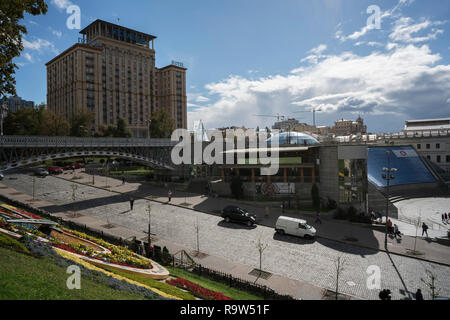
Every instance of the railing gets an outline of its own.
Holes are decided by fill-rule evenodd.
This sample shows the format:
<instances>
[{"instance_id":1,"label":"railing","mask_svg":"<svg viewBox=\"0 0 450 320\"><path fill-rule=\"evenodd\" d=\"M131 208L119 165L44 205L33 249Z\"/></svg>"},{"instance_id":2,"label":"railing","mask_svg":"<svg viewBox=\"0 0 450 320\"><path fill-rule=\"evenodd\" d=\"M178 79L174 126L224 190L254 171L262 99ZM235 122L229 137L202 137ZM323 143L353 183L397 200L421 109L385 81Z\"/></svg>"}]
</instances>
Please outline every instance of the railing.
<instances>
[{"instance_id":1,"label":"railing","mask_svg":"<svg viewBox=\"0 0 450 320\"><path fill-rule=\"evenodd\" d=\"M173 146L178 142L174 142L169 139L153 139L131 138L96 138L90 137L86 138L72 137L56 137L34 136L4 136L0 138L0 146L5 147L35 146L50 147L84 147L82 146L91 147L119 147L123 146L132 147L169 147Z\"/></svg>"}]
</instances>

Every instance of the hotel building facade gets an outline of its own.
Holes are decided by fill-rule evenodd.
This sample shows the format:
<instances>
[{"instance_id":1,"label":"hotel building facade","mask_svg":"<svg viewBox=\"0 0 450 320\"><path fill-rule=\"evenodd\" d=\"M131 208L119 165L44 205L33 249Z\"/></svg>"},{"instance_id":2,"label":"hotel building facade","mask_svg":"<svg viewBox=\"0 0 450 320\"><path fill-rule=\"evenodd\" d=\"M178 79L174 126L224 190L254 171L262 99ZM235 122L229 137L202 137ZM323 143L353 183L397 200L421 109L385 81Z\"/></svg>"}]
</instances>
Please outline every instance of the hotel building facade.
<instances>
[{"instance_id":1,"label":"hotel building facade","mask_svg":"<svg viewBox=\"0 0 450 320\"><path fill-rule=\"evenodd\" d=\"M134 137L146 138L149 134L148 126L152 113L162 109L168 110L174 121L175 128L187 128L186 68L181 64L175 62L163 68L157 68L155 64L154 36L100 20L96 20L81 31L82 38L75 44L47 63L47 102L48 108L68 120L81 110L94 112L95 117L89 130L94 134L102 126L116 125L119 118L124 118Z\"/></svg>"}]
</instances>

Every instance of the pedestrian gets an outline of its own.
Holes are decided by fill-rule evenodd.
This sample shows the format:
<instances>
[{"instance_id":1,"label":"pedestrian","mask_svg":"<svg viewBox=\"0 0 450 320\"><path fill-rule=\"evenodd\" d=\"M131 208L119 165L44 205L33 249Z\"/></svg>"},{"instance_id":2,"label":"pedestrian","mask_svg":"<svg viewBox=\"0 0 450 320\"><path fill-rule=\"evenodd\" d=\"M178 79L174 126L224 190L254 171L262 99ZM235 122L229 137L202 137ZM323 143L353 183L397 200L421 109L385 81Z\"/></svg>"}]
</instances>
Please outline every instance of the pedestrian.
<instances>
[{"instance_id":1,"label":"pedestrian","mask_svg":"<svg viewBox=\"0 0 450 320\"><path fill-rule=\"evenodd\" d=\"M393 233L392 228L392 222L389 218L387 224L388 229L388 233L391 234Z\"/></svg>"},{"instance_id":2,"label":"pedestrian","mask_svg":"<svg viewBox=\"0 0 450 320\"><path fill-rule=\"evenodd\" d=\"M394 226L394 236L396 240L398 235L399 236L401 240L401 234L397 225L395 223Z\"/></svg>"},{"instance_id":3,"label":"pedestrian","mask_svg":"<svg viewBox=\"0 0 450 320\"><path fill-rule=\"evenodd\" d=\"M315 216L316 218L315 223L319 223L322 224L322 222L320 218L320 213L317 209Z\"/></svg>"},{"instance_id":4,"label":"pedestrian","mask_svg":"<svg viewBox=\"0 0 450 320\"><path fill-rule=\"evenodd\" d=\"M425 232L428 239L428 237L429 237L427 232L428 228L428 226L424 223L426 222L423 222L422 227L422 236L423 236Z\"/></svg>"},{"instance_id":5,"label":"pedestrian","mask_svg":"<svg viewBox=\"0 0 450 320\"><path fill-rule=\"evenodd\" d=\"M168 193L168 202L170 203L171 202L172 194L171 190L169 190Z\"/></svg>"},{"instance_id":6,"label":"pedestrian","mask_svg":"<svg viewBox=\"0 0 450 320\"><path fill-rule=\"evenodd\" d=\"M416 300L424 300L421 290L422 289L417 289L415 296Z\"/></svg>"},{"instance_id":7,"label":"pedestrian","mask_svg":"<svg viewBox=\"0 0 450 320\"><path fill-rule=\"evenodd\" d=\"M441 219L444 224L445 219L445 215L443 214L442 213L441 218Z\"/></svg>"},{"instance_id":8,"label":"pedestrian","mask_svg":"<svg viewBox=\"0 0 450 320\"><path fill-rule=\"evenodd\" d=\"M122 176L122 185L126 184L125 183L125 176Z\"/></svg>"},{"instance_id":9,"label":"pedestrian","mask_svg":"<svg viewBox=\"0 0 450 320\"><path fill-rule=\"evenodd\" d=\"M134 210L133 209L134 203L134 198L132 197L130 197L130 206L131 210L130 211Z\"/></svg>"},{"instance_id":10,"label":"pedestrian","mask_svg":"<svg viewBox=\"0 0 450 320\"><path fill-rule=\"evenodd\" d=\"M391 291L388 289L383 289L379 294L379 298L382 300L391 300Z\"/></svg>"},{"instance_id":11,"label":"pedestrian","mask_svg":"<svg viewBox=\"0 0 450 320\"><path fill-rule=\"evenodd\" d=\"M444 213L444 216L447 223L448 223L448 218L449 220L450 212L448 216L447 213Z\"/></svg>"}]
</instances>

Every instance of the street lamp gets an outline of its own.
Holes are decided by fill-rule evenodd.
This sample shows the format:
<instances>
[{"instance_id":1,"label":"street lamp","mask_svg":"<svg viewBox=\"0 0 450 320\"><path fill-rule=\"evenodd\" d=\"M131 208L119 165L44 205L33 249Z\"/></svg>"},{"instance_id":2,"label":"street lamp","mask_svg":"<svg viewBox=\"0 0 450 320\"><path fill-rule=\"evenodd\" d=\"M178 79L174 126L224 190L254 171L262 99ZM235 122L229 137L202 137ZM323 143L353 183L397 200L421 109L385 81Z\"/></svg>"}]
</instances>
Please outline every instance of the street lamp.
<instances>
[{"instance_id":1,"label":"street lamp","mask_svg":"<svg viewBox=\"0 0 450 320\"><path fill-rule=\"evenodd\" d=\"M3 125L5 114L8 110L8 108L6 104L4 102L0 107L0 135L3 136Z\"/></svg>"},{"instance_id":2,"label":"street lamp","mask_svg":"<svg viewBox=\"0 0 450 320\"><path fill-rule=\"evenodd\" d=\"M385 233L385 248L387 251L387 244L388 226L388 222L389 202L390 182L390 180L396 179L394 173L398 171L397 170L396 168L391 168L390 163L390 151L386 151L387 161L387 167L385 167L381 170L385 173L382 174L382 179L386 180L387 190L386 188L387 193L386 198L386 219L385 224L386 222Z\"/></svg>"}]
</instances>

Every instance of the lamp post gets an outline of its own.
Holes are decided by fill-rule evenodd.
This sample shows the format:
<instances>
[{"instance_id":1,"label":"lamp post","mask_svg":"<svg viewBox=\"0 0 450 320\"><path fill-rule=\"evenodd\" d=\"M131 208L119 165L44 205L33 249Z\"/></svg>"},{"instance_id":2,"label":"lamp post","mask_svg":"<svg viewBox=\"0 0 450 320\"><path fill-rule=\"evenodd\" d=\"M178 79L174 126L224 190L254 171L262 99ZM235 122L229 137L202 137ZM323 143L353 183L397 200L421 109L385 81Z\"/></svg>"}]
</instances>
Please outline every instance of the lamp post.
<instances>
[{"instance_id":1,"label":"lamp post","mask_svg":"<svg viewBox=\"0 0 450 320\"><path fill-rule=\"evenodd\" d=\"M387 190L386 188L387 193L386 198L386 219L385 224L386 222L385 231L385 248L387 251L387 244L388 226L388 222L389 202L390 182L390 180L396 179L395 178L394 173L398 170L395 168L391 168L390 163L390 153L392 152L388 151L390 150L386 151L387 161L387 166L382 169L384 173L382 174L382 178L387 181L386 182Z\"/></svg>"},{"instance_id":2,"label":"lamp post","mask_svg":"<svg viewBox=\"0 0 450 320\"><path fill-rule=\"evenodd\" d=\"M5 114L8 110L8 109L5 103L3 103L0 107L0 135L3 136L3 125Z\"/></svg>"}]
</instances>

